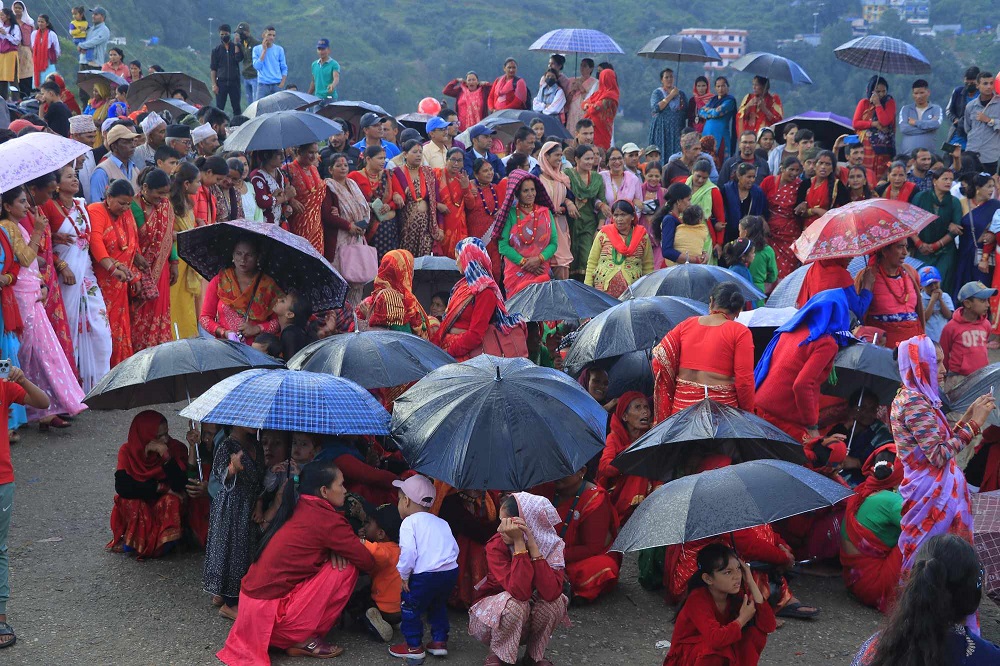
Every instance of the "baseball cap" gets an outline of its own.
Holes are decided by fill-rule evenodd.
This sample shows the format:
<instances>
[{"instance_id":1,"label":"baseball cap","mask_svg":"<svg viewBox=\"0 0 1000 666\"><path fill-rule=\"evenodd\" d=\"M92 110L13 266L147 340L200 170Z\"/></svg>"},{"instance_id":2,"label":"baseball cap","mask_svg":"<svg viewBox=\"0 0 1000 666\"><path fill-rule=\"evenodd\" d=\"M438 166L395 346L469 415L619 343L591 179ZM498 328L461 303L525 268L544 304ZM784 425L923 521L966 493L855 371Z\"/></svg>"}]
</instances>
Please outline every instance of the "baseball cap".
<instances>
[{"instance_id":1,"label":"baseball cap","mask_svg":"<svg viewBox=\"0 0 1000 666\"><path fill-rule=\"evenodd\" d=\"M938 269L933 266L925 266L920 268L918 272L920 279L921 286L926 287L933 283L942 281L942 277Z\"/></svg>"},{"instance_id":2,"label":"baseball cap","mask_svg":"<svg viewBox=\"0 0 1000 666\"><path fill-rule=\"evenodd\" d=\"M360 128L364 129L381 123L381 119L378 114L372 112L368 112L363 115L360 120Z\"/></svg>"},{"instance_id":3,"label":"baseball cap","mask_svg":"<svg viewBox=\"0 0 1000 666\"><path fill-rule=\"evenodd\" d=\"M640 152L639 146L634 143L630 142L623 145L621 149L623 154L627 154L635 152Z\"/></svg>"},{"instance_id":4,"label":"baseball cap","mask_svg":"<svg viewBox=\"0 0 1000 666\"><path fill-rule=\"evenodd\" d=\"M399 141L400 145L410 140L422 140L422 137L419 131L413 128L405 128L400 132L399 137Z\"/></svg>"},{"instance_id":5,"label":"baseball cap","mask_svg":"<svg viewBox=\"0 0 1000 666\"><path fill-rule=\"evenodd\" d=\"M108 12L101 6L96 6L90 9L91 14L100 14L106 17Z\"/></svg>"},{"instance_id":6,"label":"baseball cap","mask_svg":"<svg viewBox=\"0 0 1000 666\"><path fill-rule=\"evenodd\" d=\"M997 293L997 289L988 288L983 282L976 281L964 284L958 292L958 300L963 301L971 298L988 299Z\"/></svg>"},{"instance_id":7,"label":"baseball cap","mask_svg":"<svg viewBox=\"0 0 1000 666\"><path fill-rule=\"evenodd\" d=\"M489 135L491 136L497 134L496 130L481 124L477 124L472 127L469 131L470 138L474 138L485 135Z\"/></svg>"},{"instance_id":8,"label":"baseball cap","mask_svg":"<svg viewBox=\"0 0 1000 666\"><path fill-rule=\"evenodd\" d=\"M248 31L250 30L250 26L248 22L240 22L237 26L237 30L241 30Z\"/></svg>"},{"instance_id":9,"label":"baseball cap","mask_svg":"<svg viewBox=\"0 0 1000 666\"><path fill-rule=\"evenodd\" d=\"M653 153L663 154L660 147L655 145L648 145L643 151L643 155L647 156Z\"/></svg>"},{"instance_id":10,"label":"baseball cap","mask_svg":"<svg viewBox=\"0 0 1000 666\"><path fill-rule=\"evenodd\" d=\"M329 39L322 38L317 41L316 49L326 49L330 48L330 43Z\"/></svg>"},{"instance_id":11,"label":"baseball cap","mask_svg":"<svg viewBox=\"0 0 1000 666\"><path fill-rule=\"evenodd\" d=\"M125 125L116 125L108 132L105 138L105 144L109 146L119 140L124 139L133 139L139 136L139 135L133 132Z\"/></svg>"},{"instance_id":12,"label":"baseball cap","mask_svg":"<svg viewBox=\"0 0 1000 666\"><path fill-rule=\"evenodd\" d=\"M429 132L440 129L444 129L455 123L451 123L439 117L435 116L429 119L426 123L426 131Z\"/></svg>"},{"instance_id":13,"label":"baseball cap","mask_svg":"<svg viewBox=\"0 0 1000 666\"><path fill-rule=\"evenodd\" d=\"M432 506L436 497L436 492L433 483L426 477L419 474L416 474L404 480L396 480L392 482L393 486L399 488L407 498L419 505L429 509Z\"/></svg>"},{"instance_id":14,"label":"baseball cap","mask_svg":"<svg viewBox=\"0 0 1000 666\"><path fill-rule=\"evenodd\" d=\"M43 127L32 123L27 120L22 119L18 119L11 122L9 126L9 129L16 134L26 128L30 128L36 131L44 131Z\"/></svg>"}]
</instances>

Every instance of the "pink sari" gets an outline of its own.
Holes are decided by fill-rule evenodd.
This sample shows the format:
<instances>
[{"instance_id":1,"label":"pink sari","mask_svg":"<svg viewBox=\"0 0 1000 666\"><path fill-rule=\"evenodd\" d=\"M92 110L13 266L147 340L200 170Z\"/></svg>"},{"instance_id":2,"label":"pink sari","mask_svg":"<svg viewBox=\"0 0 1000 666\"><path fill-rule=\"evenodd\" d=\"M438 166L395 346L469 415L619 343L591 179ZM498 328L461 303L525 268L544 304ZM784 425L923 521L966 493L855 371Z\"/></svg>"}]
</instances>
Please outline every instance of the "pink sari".
<instances>
[{"instance_id":1,"label":"pink sari","mask_svg":"<svg viewBox=\"0 0 1000 666\"><path fill-rule=\"evenodd\" d=\"M540 256L551 240L552 215L550 210L546 207L535 205L531 213L523 216L515 207L508 215L508 224L511 220L510 216L514 216L514 222L508 240L511 247L523 257ZM530 284L550 281L550 260L543 260L541 273L536 275L521 268L505 257L504 284L508 298L512 296Z\"/></svg>"}]
</instances>

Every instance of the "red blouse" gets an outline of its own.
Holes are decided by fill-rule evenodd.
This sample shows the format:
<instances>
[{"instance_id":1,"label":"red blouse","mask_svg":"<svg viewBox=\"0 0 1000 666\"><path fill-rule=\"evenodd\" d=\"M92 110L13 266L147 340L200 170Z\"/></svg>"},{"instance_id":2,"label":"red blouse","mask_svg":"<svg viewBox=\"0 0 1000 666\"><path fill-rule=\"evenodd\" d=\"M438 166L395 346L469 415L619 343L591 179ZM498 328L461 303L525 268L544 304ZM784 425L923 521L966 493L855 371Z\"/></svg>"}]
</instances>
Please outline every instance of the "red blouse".
<instances>
[{"instance_id":1,"label":"red blouse","mask_svg":"<svg viewBox=\"0 0 1000 666\"><path fill-rule=\"evenodd\" d=\"M514 555L508 545L504 543L500 534L495 534L487 543L485 547L488 571L485 584L481 587L480 597L494 595L506 590L517 601L528 602L536 590L543 601L554 602L562 595L565 573L563 569L553 569L545 559L534 560L526 553Z\"/></svg>"},{"instance_id":2,"label":"red blouse","mask_svg":"<svg viewBox=\"0 0 1000 666\"><path fill-rule=\"evenodd\" d=\"M740 409L752 412L755 404L754 391L754 349L752 336L748 327L733 321L728 321L719 326L703 326L698 316L688 318L668 333L667 338L679 351L679 368L716 373L725 376L733 377Z\"/></svg>"},{"instance_id":3,"label":"red blouse","mask_svg":"<svg viewBox=\"0 0 1000 666\"><path fill-rule=\"evenodd\" d=\"M756 404L759 410L772 414L804 428L818 424L820 388L832 369L833 361L839 349L838 345L832 336L826 335L804 346L799 346L809 335L808 327L782 334L774 349L768 375L757 389Z\"/></svg>"},{"instance_id":4,"label":"red blouse","mask_svg":"<svg viewBox=\"0 0 1000 666\"><path fill-rule=\"evenodd\" d=\"M491 289L485 289L475 296L472 301L461 313L450 331L445 332L442 341L442 348L457 359L464 357L481 345L486 334L493 315L497 307L497 297Z\"/></svg>"}]
</instances>

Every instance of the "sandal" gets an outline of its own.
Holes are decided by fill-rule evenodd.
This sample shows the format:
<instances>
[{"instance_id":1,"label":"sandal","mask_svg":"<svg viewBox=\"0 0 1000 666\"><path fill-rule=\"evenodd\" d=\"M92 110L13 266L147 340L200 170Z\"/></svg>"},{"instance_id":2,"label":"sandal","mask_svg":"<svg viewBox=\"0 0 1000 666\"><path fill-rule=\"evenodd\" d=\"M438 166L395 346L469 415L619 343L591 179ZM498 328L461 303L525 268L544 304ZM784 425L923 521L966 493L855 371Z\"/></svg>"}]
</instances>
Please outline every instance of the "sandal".
<instances>
[{"instance_id":1,"label":"sandal","mask_svg":"<svg viewBox=\"0 0 1000 666\"><path fill-rule=\"evenodd\" d=\"M9 444L15 444L21 441L21 437L19 433L15 430L9 430Z\"/></svg>"},{"instance_id":2,"label":"sandal","mask_svg":"<svg viewBox=\"0 0 1000 666\"><path fill-rule=\"evenodd\" d=\"M218 614L223 617L232 621L237 620L238 610L224 604L219 607Z\"/></svg>"},{"instance_id":3,"label":"sandal","mask_svg":"<svg viewBox=\"0 0 1000 666\"><path fill-rule=\"evenodd\" d=\"M292 647L287 649L286 652L289 656L298 657L310 657L324 659L334 658L340 655L344 652L344 648L336 645L329 644L321 639L317 638L310 641L301 647Z\"/></svg>"},{"instance_id":4,"label":"sandal","mask_svg":"<svg viewBox=\"0 0 1000 666\"><path fill-rule=\"evenodd\" d=\"M53 428L63 429L71 427L71 424L58 416L54 416L48 423L49 426Z\"/></svg>"},{"instance_id":5,"label":"sandal","mask_svg":"<svg viewBox=\"0 0 1000 666\"><path fill-rule=\"evenodd\" d=\"M0 649L13 646L16 642L17 638L12 627L6 622L0 622L0 639L9 636L12 638L8 641L4 642L0 641Z\"/></svg>"},{"instance_id":6,"label":"sandal","mask_svg":"<svg viewBox=\"0 0 1000 666\"><path fill-rule=\"evenodd\" d=\"M806 606L798 601L792 601L776 613L777 617L782 617L800 619L811 619L817 616L820 612L819 608ZM803 610L810 608L812 610Z\"/></svg>"}]
</instances>

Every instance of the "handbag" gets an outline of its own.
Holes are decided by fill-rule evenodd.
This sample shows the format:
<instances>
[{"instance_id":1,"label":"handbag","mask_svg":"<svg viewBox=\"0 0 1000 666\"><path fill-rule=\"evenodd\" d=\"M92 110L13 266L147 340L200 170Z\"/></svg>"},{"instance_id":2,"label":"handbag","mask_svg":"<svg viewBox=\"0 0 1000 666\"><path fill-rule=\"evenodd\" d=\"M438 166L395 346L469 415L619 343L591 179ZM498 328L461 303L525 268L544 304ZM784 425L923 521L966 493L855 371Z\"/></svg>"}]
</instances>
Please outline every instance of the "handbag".
<instances>
[{"instance_id":1,"label":"handbag","mask_svg":"<svg viewBox=\"0 0 1000 666\"><path fill-rule=\"evenodd\" d=\"M378 263L377 248L368 245L363 236L356 236L352 241L338 246L336 268L348 283L355 284L365 284L375 279L378 269Z\"/></svg>"},{"instance_id":2,"label":"handbag","mask_svg":"<svg viewBox=\"0 0 1000 666\"><path fill-rule=\"evenodd\" d=\"M528 358L528 353L526 342L526 327L525 323L520 323L505 334L498 326L491 324L483 338L482 347L482 352L490 355L507 358Z\"/></svg>"}]
</instances>

